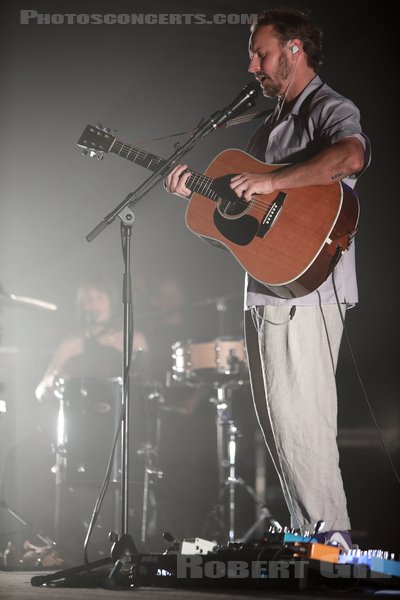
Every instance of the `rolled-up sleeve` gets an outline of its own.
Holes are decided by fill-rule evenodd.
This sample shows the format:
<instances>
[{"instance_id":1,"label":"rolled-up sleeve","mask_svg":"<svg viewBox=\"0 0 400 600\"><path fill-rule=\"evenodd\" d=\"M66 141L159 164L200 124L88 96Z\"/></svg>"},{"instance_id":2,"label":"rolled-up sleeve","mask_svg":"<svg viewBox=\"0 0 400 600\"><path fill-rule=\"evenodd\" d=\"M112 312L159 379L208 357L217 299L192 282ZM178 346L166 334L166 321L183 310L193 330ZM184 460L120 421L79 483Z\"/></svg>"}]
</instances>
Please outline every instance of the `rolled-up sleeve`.
<instances>
[{"instance_id":1,"label":"rolled-up sleeve","mask_svg":"<svg viewBox=\"0 0 400 600\"><path fill-rule=\"evenodd\" d=\"M356 175L358 176L363 173L370 163L371 155L371 151L369 139L362 131L360 120L360 112L353 102L346 98L330 98L320 102L314 108L314 118L318 115L316 122L316 128L323 147L327 147L345 138L354 137L360 141L364 147L364 164L362 170Z\"/></svg>"}]
</instances>

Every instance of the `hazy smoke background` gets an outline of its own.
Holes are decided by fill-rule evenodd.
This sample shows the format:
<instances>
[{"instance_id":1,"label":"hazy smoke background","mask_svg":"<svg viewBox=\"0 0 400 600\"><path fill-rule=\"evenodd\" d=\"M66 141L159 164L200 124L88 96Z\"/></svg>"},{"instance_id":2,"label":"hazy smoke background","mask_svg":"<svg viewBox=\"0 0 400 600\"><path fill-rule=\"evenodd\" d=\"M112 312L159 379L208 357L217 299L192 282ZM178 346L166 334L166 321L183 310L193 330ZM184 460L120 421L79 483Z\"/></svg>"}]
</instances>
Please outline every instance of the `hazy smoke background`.
<instances>
[{"instance_id":1,"label":"hazy smoke background","mask_svg":"<svg viewBox=\"0 0 400 600\"><path fill-rule=\"evenodd\" d=\"M132 13L255 13L264 7L263 2L203 1L190 3L153 1L145 3L119 1L75 2L16 2L2 2L1 47L1 75L0 280L7 292L54 302L60 309L55 313L3 307L0 320L3 329L1 371L9 413L0 417L1 457L9 446L27 439L40 418L33 392L60 337L67 331L72 318L75 285L89 274L103 272L119 285L122 268L118 222L111 225L90 245L83 240L86 234L149 174L144 169L110 155L101 162L82 157L76 143L86 124L99 122L116 129L118 137L164 157L170 153L175 139L150 141L159 137L191 129L201 119L230 102L250 78L247 72L247 25L20 25L20 10L30 8L39 12ZM383 3L362 0L326 2L305 0L299 4L288 0L284 5L309 9L325 34L325 60L320 74L331 86L354 100L361 110L363 127L372 140L373 164L359 183L362 212L357 244L361 305L348 316L349 332L364 383L395 460L398 455L398 404L397 273L395 257L398 235L395 214L398 197L395 158L397 115L395 90L394 31L390 32ZM242 292L243 272L233 258L208 246L186 230L184 220L185 201L168 195L159 186L136 207L132 254L134 281L151 284L167 273L179 273L186 284L189 302ZM376 544L398 543L393 534L397 488L371 423L347 348L343 347L339 371L341 427L356 430L361 441L357 448L343 447L343 461L353 516L359 529L374 528ZM254 124L215 132L199 144L186 160L195 170L202 171L218 152L228 147L244 147ZM241 324L241 298L231 304L230 322ZM383 530L377 523L378 513L386 513ZM137 327L143 325L138 314Z\"/></svg>"}]
</instances>

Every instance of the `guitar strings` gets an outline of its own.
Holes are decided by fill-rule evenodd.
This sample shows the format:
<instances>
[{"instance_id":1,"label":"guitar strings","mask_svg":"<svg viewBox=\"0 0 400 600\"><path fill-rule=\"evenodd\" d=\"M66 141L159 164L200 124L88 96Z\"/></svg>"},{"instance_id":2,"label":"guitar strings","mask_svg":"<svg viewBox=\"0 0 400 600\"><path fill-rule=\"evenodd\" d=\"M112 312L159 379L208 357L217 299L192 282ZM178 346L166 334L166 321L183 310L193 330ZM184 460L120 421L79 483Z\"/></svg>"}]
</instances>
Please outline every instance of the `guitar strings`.
<instances>
[{"instance_id":1,"label":"guitar strings","mask_svg":"<svg viewBox=\"0 0 400 600\"><path fill-rule=\"evenodd\" d=\"M122 154L126 159L134 161L139 158L143 161L150 157L149 163L159 164L163 162L163 160L145 151L116 140L112 147L117 149L116 154L120 155ZM192 171L187 183L196 185L200 193L205 191L207 196L213 200L217 200L221 197L216 190L212 190L213 179L203 174ZM272 206L274 202L265 201L254 196L251 202L253 207L263 210ZM237 198L243 202L247 202L246 200ZM123 150L127 150L126 154Z\"/></svg>"},{"instance_id":2,"label":"guitar strings","mask_svg":"<svg viewBox=\"0 0 400 600\"><path fill-rule=\"evenodd\" d=\"M192 173L188 180L189 186L191 182L192 183L198 185L198 181L197 183L196 180L203 180L203 190L199 193L207 192L207 196L214 200L218 200L221 197L216 190L212 190L213 179L203 175L196 173ZM275 200L269 201L253 196L252 200L248 201L238 197L238 200L255 208L263 211L267 208L271 208L273 205Z\"/></svg>"},{"instance_id":3,"label":"guitar strings","mask_svg":"<svg viewBox=\"0 0 400 600\"><path fill-rule=\"evenodd\" d=\"M144 162L149 157L148 166L152 164L157 165L165 161L157 156L119 141L116 139L112 147L117 149L117 154L122 155L127 159L133 161L139 158ZM206 175L191 170L191 174L188 180L188 185L195 185L197 189L196 192L206 196L215 201L223 197L212 187L214 180ZM258 211L264 212L273 206L275 199L269 200L264 200L256 195L249 201L239 198L237 199L241 202L251 204L251 207ZM297 211L292 211L288 210L285 212L296 214Z\"/></svg>"}]
</instances>

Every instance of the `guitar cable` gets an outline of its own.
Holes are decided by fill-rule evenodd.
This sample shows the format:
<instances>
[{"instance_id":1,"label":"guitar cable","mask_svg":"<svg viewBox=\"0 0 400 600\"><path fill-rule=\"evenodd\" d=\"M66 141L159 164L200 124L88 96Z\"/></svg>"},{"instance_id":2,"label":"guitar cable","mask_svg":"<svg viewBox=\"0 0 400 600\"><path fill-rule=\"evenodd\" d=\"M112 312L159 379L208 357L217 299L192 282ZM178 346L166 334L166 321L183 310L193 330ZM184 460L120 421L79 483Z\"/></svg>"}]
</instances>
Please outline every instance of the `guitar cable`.
<instances>
[{"instance_id":1,"label":"guitar cable","mask_svg":"<svg viewBox=\"0 0 400 600\"><path fill-rule=\"evenodd\" d=\"M350 340L343 315L341 310L341 306L336 286L335 277L334 278L335 269L332 270L332 280L335 297L343 327L343 331L346 339L350 354L363 395L365 401L369 410L371 417L379 436L382 445L396 480L400 485L400 477L395 466L387 446L376 418L362 379L354 352Z\"/></svg>"},{"instance_id":2,"label":"guitar cable","mask_svg":"<svg viewBox=\"0 0 400 600\"><path fill-rule=\"evenodd\" d=\"M267 322L273 325L280 326L284 325L290 322L294 318L296 311L296 305L292 305L289 312L289 318L281 322L275 322L265 318L265 317L258 312L258 308L259 307L255 306L250 309L252 318L253 324L256 330L259 331L260 327L260 322Z\"/></svg>"}]
</instances>

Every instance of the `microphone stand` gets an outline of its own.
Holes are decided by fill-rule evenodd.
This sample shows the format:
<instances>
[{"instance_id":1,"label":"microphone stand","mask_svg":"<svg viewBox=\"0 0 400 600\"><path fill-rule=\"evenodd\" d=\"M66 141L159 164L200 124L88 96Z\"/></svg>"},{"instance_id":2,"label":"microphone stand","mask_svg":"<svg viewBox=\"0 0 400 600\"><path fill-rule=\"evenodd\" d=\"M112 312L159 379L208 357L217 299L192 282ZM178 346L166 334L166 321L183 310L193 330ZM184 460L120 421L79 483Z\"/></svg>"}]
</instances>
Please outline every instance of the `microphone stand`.
<instances>
[{"instance_id":1,"label":"microphone stand","mask_svg":"<svg viewBox=\"0 0 400 600\"><path fill-rule=\"evenodd\" d=\"M198 141L240 113L254 106L259 87L253 82L244 87L237 99L229 106L212 114L205 122L201 121L188 140L183 144L176 145L175 150L151 175L98 223L85 238L87 242L91 242L109 225L118 217L121 221L121 238L125 268L123 276L123 395L121 414L121 451L122 457L121 490L121 535L115 534L110 557L81 565L49 575L32 577L31 582L32 586L41 586L53 582L57 585L71 585L71 576L75 586L80 580L79 575L83 575L85 584L94 585L90 578L91 570L115 562L112 570L100 583L104 588L111 589L116 587L121 570L128 561L133 560L138 553L134 540L128 532L129 484L129 450L130 366L134 325L131 286L130 244L135 216L131 209L163 179L173 170L180 158L189 152ZM99 584L99 577L94 577L95 582Z\"/></svg>"}]
</instances>

